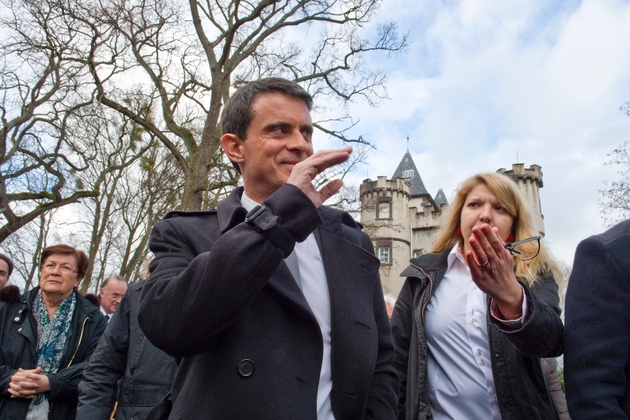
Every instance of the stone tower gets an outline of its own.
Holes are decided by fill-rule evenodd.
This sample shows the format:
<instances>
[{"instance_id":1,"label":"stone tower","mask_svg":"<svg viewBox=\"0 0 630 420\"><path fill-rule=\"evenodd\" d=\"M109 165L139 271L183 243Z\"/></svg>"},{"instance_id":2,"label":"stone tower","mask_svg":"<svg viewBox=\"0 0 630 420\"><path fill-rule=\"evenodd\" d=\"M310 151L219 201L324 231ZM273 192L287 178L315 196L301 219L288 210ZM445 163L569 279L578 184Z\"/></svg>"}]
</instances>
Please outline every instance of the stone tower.
<instances>
[{"instance_id":1,"label":"stone tower","mask_svg":"<svg viewBox=\"0 0 630 420\"><path fill-rule=\"evenodd\" d=\"M397 295L402 287L404 279L398 275L408 264L410 258L420 255L428 251L439 230L442 209L447 203L446 196L440 189L434 199L426 189L409 151L407 151L390 180L380 175L375 182L370 179L364 180L360 188L360 197L362 205L361 221L374 243L381 265L380 273L385 293Z\"/></svg>"},{"instance_id":2,"label":"stone tower","mask_svg":"<svg viewBox=\"0 0 630 420\"><path fill-rule=\"evenodd\" d=\"M526 169L522 163L512 164L512 170L507 170L503 168L496 171L509 177L517 184L530 213L534 228L541 236L545 237L544 218L542 214L539 189L543 187L542 172L540 166L535 164Z\"/></svg>"},{"instance_id":3,"label":"stone tower","mask_svg":"<svg viewBox=\"0 0 630 420\"><path fill-rule=\"evenodd\" d=\"M377 255L381 262L380 274L384 293L397 296L404 282L404 278L400 277L402 270L407 267L411 258L429 252L441 226L441 218L448 205L446 196L441 188L433 198L426 189L409 151L407 150L391 179L380 175L375 182L370 179L364 180L360 188L360 197L362 205L361 222L374 244ZM522 164L514 164L512 170L500 169L497 172L507 175L516 182L531 213L535 229L544 237L544 226L538 189L543 186L541 167L533 164L528 170Z\"/></svg>"}]
</instances>

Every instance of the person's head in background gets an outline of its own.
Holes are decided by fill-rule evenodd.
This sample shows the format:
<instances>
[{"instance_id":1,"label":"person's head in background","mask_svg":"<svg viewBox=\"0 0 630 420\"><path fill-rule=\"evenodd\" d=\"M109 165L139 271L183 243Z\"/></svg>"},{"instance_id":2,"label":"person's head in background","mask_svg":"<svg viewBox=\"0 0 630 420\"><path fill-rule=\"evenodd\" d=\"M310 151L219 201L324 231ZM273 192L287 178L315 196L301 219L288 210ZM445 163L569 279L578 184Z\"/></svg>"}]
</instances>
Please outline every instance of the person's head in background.
<instances>
[{"instance_id":1,"label":"person's head in background","mask_svg":"<svg viewBox=\"0 0 630 420\"><path fill-rule=\"evenodd\" d=\"M7 255L0 253L0 289L4 288L7 284L14 269L14 265L11 259Z\"/></svg>"}]
</instances>

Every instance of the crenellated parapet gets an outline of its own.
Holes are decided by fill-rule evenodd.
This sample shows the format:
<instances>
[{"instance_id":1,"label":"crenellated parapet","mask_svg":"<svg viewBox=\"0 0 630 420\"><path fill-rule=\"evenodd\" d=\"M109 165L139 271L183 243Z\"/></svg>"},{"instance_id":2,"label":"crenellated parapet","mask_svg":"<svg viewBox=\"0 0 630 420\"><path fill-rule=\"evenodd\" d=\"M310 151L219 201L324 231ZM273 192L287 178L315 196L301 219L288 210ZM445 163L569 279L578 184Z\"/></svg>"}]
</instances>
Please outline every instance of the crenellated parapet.
<instances>
[{"instance_id":1,"label":"crenellated parapet","mask_svg":"<svg viewBox=\"0 0 630 420\"><path fill-rule=\"evenodd\" d=\"M509 177L516 182L533 183L539 188L543 188L543 176L541 166L534 164L527 168L521 163L517 163L512 165L512 170L507 170L504 168L500 168L497 172L505 175Z\"/></svg>"},{"instance_id":2,"label":"crenellated parapet","mask_svg":"<svg viewBox=\"0 0 630 420\"><path fill-rule=\"evenodd\" d=\"M410 187L403 179L399 178L392 180L388 180L386 176L379 176L375 182L370 179L365 179L360 186L360 197L361 201L368 198L383 196L396 196L399 198L410 199Z\"/></svg>"}]
</instances>

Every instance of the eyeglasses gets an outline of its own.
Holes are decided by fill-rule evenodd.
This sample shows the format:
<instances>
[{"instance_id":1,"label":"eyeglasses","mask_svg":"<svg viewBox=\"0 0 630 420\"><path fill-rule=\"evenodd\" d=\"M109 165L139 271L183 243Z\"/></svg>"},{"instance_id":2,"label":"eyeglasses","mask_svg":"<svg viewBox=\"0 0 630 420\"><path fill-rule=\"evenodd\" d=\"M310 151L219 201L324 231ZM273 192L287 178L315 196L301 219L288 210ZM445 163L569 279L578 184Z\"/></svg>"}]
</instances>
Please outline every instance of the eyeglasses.
<instances>
[{"instance_id":1,"label":"eyeglasses","mask_svg":"<svg viewBox=\"0 0 630 420\"><path fill-rule=\"evenodd\" d=\"M44 271L51 272L56 270L58 268L61 273L65 274L78 273L78 271L67 265L63 265L59 266L53 263L47 263L42 266L42 267Z\"/></svg>"},{"instance_id":2,"label":"eyeglasses","mask_svg":"<svg viewBox=\"0 0 630 420\"><path fill-rule=\"evenodd\" d=\"M118 300L122 299L123 295L116 293L109 292L107 289L103 289L103 291L111 296L113 300Z\"/></svg>"},{"instance_id":3,"label":"eyeglasses","mask_svg":"<svg viewBox=\"0 0 630 420\"><path fill-rule=\"evenodd\" d=\"M519 241L505 244L504 247L509 250L510 253L517 258L523 261L530 260L534 258L539 254L540 250L540 236L535 236Z\"/></svg>"}]
</instances>

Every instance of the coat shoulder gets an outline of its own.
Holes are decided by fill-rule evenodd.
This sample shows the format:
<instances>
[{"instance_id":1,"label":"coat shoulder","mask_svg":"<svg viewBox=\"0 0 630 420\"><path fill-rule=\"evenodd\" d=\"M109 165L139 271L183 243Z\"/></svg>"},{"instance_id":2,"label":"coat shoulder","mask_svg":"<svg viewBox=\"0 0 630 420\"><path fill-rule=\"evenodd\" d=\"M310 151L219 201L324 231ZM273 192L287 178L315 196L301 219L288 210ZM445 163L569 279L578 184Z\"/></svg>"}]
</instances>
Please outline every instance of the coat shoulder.
<instances>
[{"instance_id":1,"label":"coat shoulder","mask_svg":"<svg viewBox=\"0 0 630 420\"><path fill-rule=\"evenodd\" d=\"M586 239L585 241L593 240L601 242L605 246L611 246L615 247L620 246L630 246L630 218L614 226L602 234L596 235Z\"/></svg>"},{"instance_id":2,"label":"coat shoulder","mask_svg":"<svg viewBox=\"0 0 630 420\"><path fill-rule=\"evenodd\" d=\"M163 220L181 217L185 218L196 217L203 217L212 215L216 215L217 211L216 209L209 209L211 210L195 211L173 211L169 212L164 216Z\"/></svg>"},{"instance_id":3,"label":"coat shoulder","mask_svg":"<svg viewBox=\"0 0 630 420\"><path fill-rule=\"evenodd\" d=\"M318 209L320 213L324 219L334 220L339 222L343 225L350 228L361 230L363 229L363 225L354 219L350 214L345 211L327 206L323 206Z\"/></svg>"},{"instance_id":4,"label":"coat shoulder","mask_svg":"<svg viewBox=\"0 0 630 420\"><path fill-rule=\"evenodd\" d=\"M10 285L0 289L0 302L3 302L11 304L20 302L21 294L19 287L14 285Z\"/></svg>"}]
</instances>

